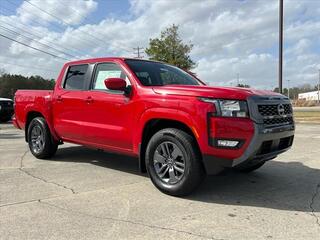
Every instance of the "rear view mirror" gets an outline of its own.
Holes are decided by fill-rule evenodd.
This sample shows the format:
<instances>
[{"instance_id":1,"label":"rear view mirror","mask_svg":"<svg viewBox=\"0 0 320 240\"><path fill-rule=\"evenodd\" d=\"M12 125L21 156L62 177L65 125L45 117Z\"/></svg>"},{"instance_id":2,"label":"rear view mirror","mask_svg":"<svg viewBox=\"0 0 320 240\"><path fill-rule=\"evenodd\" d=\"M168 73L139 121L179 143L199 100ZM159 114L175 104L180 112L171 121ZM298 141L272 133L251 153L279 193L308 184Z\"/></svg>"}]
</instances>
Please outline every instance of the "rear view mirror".
<instances>
[{"instance_id":1,"label":"rear view mirror","mask_svg":"<svg viewBox=\"0 0 320 240\"><path fill-rule=\"evenodd\" d=\"M125 91L126 87L126 81L124 79L120 78L109 78L104 81L105 85L107 88L108 89L112 90Z\"/></svg>"}]
</instances>

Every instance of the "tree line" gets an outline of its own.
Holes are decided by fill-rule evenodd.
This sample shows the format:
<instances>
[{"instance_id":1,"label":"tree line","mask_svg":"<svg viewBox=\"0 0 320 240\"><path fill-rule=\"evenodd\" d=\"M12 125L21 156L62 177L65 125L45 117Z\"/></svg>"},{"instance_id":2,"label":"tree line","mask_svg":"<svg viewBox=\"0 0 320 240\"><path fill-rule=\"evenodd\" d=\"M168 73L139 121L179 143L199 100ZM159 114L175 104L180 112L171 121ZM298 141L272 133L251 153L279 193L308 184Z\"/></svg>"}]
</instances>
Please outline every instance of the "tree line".
<instances>
[{"instance_id":1,"label":"tree line","mask_svg":"<svg viewBox=\"0 0 320 240\"><path fill-rule=\"evenodd\" d=\"M54 88L55 83L54 79L44 79L43 77L39 76L32 76L28 77L20 75L3 73L0 77L0 97L13 99L14 97L15 92L19 89L35 89L50 90Z\"/></svg>"},{"instance_id":2,"label":"tree line","mask_svg":"<svg viewBox=\"0 0 320 240\"><path fill-rule=\"evenodd\" d=\"M299 93L303 93L307 92L316 91L318 90L318 86L317 85L313 86L310 84L302 84L302 85L290 88L289 89L289 98L293 100L298 99L298 97ZM282 94L288 96L288 88L284 88ZM273 90L275 92L279 92L279 88L277 87Z\"/></svg>"}]
</instances>

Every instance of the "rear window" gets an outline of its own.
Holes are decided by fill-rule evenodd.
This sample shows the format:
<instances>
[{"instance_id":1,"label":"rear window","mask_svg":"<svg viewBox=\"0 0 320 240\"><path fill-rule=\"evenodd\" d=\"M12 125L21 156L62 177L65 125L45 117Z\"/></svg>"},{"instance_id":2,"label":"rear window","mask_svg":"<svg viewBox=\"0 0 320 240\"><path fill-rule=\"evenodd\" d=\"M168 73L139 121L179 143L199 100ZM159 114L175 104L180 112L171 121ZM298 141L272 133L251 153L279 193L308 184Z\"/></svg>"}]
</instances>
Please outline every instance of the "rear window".
<instances>
[{"instance_id":1,"label":"rear window","mask_svg":"<svg viewBox=\"0 0 320 240\"><path fill-rule=\"evenodd\" d=\"M85 75L88 69L88 65L87 64L85 65L78 65L70 66L67 73L64 83L64 86L62 86L66 89L77 90L81 90L85 89Z\"/></svg>"}]
</instances>

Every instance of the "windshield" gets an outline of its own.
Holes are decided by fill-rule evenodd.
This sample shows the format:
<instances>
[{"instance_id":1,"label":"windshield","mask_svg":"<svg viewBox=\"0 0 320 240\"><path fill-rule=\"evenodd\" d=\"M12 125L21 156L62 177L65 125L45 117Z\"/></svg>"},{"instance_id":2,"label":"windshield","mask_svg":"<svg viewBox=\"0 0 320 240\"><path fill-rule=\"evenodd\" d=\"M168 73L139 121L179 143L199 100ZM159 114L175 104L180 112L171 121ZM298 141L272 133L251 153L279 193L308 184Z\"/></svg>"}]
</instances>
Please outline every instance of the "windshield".
<instances>
[{"instance_id":1,"label":"windshield","mask_svg":"<svg viewBox=\"0 0 320 240\"><path fill-rule=\"evenodd\" d=\"M148 61L128 59L125 61L136 75L142 85L147 86L153 86L176 85L200 85L201 83L192 76L186 72L176 67L162 63Z\"/></svg>"}]
</instances>

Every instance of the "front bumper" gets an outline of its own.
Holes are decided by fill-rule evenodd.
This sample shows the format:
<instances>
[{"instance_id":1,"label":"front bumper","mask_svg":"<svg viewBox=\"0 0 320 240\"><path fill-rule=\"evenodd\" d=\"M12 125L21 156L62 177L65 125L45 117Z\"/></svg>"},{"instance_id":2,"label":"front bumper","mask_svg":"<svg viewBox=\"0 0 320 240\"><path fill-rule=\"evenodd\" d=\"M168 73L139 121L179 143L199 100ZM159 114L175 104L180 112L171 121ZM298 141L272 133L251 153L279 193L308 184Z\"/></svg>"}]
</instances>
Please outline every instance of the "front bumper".
<instances>
[{"instance_id":1,"label":"front bumper","mask_svg":"<svg viewBox=\"0 0 320 240\"><path fill-rule=\"evenodd\" d=\"M266 128L261 124L254 123L255 131L250 143L241 156L235 159L230 159L218 158L212 155L203 155L203 161L207 174L217 174L226 168L239 167L239 166L262 161L266 161L270 160L274 158L278 155L288 150L291 146L293 142L295 125L287 125L278 127L270 128Z\"/></svg>"}]
</instances>

